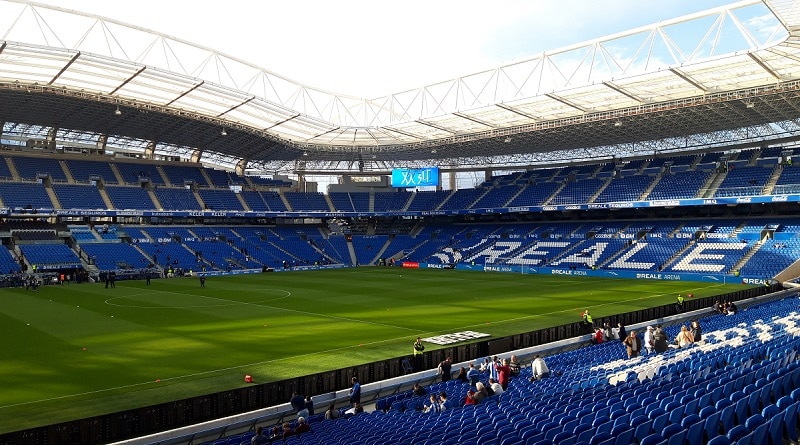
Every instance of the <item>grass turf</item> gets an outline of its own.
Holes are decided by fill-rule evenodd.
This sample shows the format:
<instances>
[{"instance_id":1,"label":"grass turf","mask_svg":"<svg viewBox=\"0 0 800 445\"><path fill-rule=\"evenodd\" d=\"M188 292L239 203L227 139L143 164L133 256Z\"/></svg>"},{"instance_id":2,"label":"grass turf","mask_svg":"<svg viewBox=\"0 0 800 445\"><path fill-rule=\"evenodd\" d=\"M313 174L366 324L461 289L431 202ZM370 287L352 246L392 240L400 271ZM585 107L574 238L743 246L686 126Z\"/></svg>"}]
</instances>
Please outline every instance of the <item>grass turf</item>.
<instances>
[{"instance_id":1,"label":"grass turf","mask_svg":"<svg viewBox=\"0 0 800 445\"><path fill-rule=\"evenodd\" d=\"M36 292L14 289L0 290L0 336L5 339L0 359L0 434L244 386L243 374L251 374L258 384L410 354L413 338L473 329L499 337L579 320L579 312L588 307L596 318L674 302L677 293L693 293L697 298L742 289L740 284L652 281L388 268L362 268L209 278L204 289L196 278L153 280L150 287L142 281L120 281L114 290L99 284L42 287Z\"/></svg>"}]
</instances>

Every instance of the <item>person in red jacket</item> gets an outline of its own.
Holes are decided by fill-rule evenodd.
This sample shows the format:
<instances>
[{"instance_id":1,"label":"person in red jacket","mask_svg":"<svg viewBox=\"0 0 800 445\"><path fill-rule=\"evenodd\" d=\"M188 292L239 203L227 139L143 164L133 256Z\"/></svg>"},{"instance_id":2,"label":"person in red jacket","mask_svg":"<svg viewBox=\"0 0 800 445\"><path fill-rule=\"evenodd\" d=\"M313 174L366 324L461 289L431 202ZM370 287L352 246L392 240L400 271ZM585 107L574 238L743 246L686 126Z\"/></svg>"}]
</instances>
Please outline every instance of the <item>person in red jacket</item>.
<instances>
[{"instance_id":1,"label":"person in red jacket","mask_svg":"<svg viewBox=\"0 0 800 445\"><path fill-rule=\"evenodd\" d=\"M511 375L511 370L509 364L510 363L508 358L503 359L503 364L497 367L498 377L498 383L502 386L503 390L507 389Z\"/></svg>"},{"instance_id":2,"label":"person in red jacket","mask_svg":"<svg viewBox=\"0 0 800 445\"><path fill-rule=\"evenodd\" d=\"M594 343L596 344L600 344L604 342L605 341L605 337L604 333L602 329L598 327L595 332L594 337Z\"/></svg>"}]
</instances>

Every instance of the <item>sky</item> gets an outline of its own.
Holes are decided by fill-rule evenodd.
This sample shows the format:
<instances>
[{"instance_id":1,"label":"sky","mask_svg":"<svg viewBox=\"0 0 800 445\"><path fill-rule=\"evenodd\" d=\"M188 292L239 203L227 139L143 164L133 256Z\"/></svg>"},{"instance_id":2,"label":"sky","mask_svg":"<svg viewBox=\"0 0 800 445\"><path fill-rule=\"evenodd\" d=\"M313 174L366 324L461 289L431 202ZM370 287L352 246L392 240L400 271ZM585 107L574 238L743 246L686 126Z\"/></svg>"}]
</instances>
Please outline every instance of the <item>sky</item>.
<instances>
[{"instance_id":1,"label":"sky","mask_svg":"<svg viewBox=\"0 0 800 445\"><path fill-rule=\"evenodd\" d=\"M43 3L115 19L202 45L244 60L303 84L339 94L367 98L373 98L410 90L532 57L540 53L730 3L726 0L499 0L494 2L469 0L439 0L392 2L369 0L295 0L291 1L231 0L208 2L181 0L38 0Z\"/></svg>"}]
</instances>

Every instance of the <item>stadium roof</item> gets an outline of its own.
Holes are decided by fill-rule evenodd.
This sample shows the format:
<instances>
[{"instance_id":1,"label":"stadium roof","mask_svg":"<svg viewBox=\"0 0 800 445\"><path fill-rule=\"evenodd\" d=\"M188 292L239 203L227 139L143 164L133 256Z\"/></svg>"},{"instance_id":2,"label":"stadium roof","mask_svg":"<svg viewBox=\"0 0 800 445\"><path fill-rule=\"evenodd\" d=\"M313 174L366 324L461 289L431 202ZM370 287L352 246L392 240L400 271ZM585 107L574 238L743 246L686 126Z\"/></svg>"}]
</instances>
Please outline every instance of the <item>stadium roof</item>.
<instances>
[{"instance_id":1,"label":"stadium roof","mask_svg":"<svg viewBox=\"0 0 800 445\"><path fill-rule=\"evenodd\" d=\"M95 135L91 141L138 140L145 150L179 152L192 159L227 166L237 165L272 171L299 169L334 171L352 170L356 160L377 171L397 165L504 166L524 165L563 159L578 160L800 139L800 2L788 0L748 0L549 52L519 62L412 90L370 99L357 98L316 89L218 51L117 21L31 2L0 0L0 122L37 126L45 134L76 130Z\"/></svg>"}]
</instances>

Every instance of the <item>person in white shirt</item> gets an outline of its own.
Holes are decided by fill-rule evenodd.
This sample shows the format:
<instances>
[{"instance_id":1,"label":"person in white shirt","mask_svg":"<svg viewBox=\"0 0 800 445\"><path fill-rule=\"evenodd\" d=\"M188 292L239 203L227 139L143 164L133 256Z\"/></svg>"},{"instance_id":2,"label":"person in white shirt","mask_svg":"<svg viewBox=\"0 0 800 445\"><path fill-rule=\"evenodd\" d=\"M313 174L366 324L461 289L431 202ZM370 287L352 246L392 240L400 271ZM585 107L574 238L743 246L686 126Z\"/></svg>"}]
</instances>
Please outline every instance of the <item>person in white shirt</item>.
<instances>
[{"instance_id":1,"label":"person in white shirt","mask_svg":"<svg viewBox=\"0 0 800 445\"><path fill-rule=\"evenodd\" d=\"M424 406L423 413L437 413L441 411L441 406L436 394L431 393L429 399L430 397L430 404Z\"/></svg>"},{"instance_id":2,"label":"person in white shirt","mask_svg":"<svg viewBox=\"0 0 800 445\"><path fill-rule=\"evenodd\" d=\"M494 393L494 394L498 395L504 392L504 390L500 384L492 378L490 378L489 381L489 385Z\"/></svg>"},{"instance_id":3,"label":"person in white shirt","mask_svg":"<svg viewBox=\"0 0 800 445\"><path fill-rule=\"evenodd\" d=\"M644 346L646 350L647 354L653 353L654 343L653 335L654 333L654 328L651 326L647 326L644 336Z\"/></svg>"},{"instance_id":4,"label":"person in white shirt","mask_svg":"<svg viewBox=\"0 0 800 445\"><path fill-rule=\"evenodd\" d=\"M536 355L532 363L532 375L531 380L538 380L549 377L550 373L548 368L544 360L540 355Z\"/></svg>"}]
</instances>

